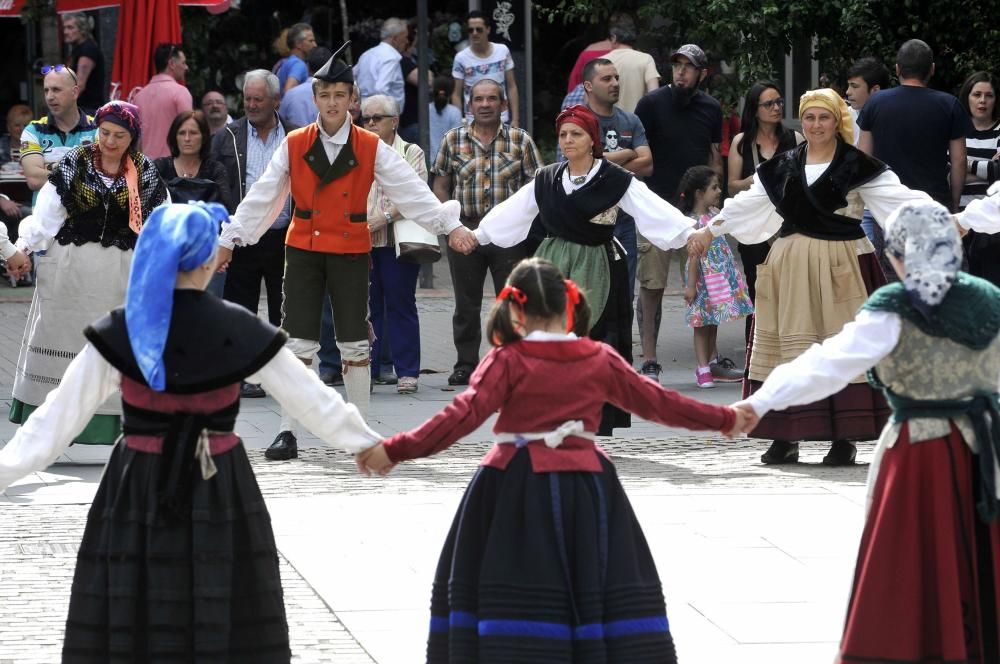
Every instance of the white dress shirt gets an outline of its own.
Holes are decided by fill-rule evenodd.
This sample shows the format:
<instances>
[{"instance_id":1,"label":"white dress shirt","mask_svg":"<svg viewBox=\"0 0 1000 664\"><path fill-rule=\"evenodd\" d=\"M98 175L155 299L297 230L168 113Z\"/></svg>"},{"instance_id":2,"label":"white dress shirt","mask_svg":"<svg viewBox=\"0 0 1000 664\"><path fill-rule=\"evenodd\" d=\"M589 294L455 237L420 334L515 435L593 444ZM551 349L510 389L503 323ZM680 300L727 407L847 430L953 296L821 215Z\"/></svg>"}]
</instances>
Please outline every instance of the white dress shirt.
<instances>
[{"instance_id":1,"label":"white dress shirt","mask_svg":"<svg viewBox=\"0 0 1000 664\"><path fill-rule=\"evenodd\" d=\"M0 491L27 474L43 469L52 464L86 426L99 406L120 387L121 376L89 342L70 364L58 388L50 392L44 402L16 432L14 436L0 452ZM367 449L381 440L381 436L367 426L354 405L345 403L337 391L322 384L316 374L308 369L285 347L275 357L246 381L261 384L291 415L327 444L354 453Z\"/></svg>"},{"instance_id":2,"label":"white dress shirt","mask_svg":"<svg viewBox=\"0 0 1000 664\"><path fill-rule=\"evenodd\" d=\"M376 180L404 217L419 224L433 234L446 234L462 225L459 219L460 206L457 201L440 202L407 162L392 147L379 139L376 153L374 175ZM277 149L263 174L249 190L228 224L224 225L220 238L220 245L231 250L234 245L253 245L260 239L280 212L291 189L287 137ZM333 135L329 135L318 122L319 135L328 160L332 164L348 140L351 128L350 122L345 119L341 126Z\"/></svg>"},{"instance_id":3,"label":"white dress shirt","mask_svg":"<svg viewBox=\"0 0 1000 664\"><path fill-rule=\"evenodd\" d=\"M634 218L639 232L654 245L665 250L684 246L688 237L694 230L694 221L655 194L638 178L633 177L628 188L618 204L621 209ZM496 206L488 212L474 232L480 244L493 244L500 247L511 247L526 239L533 220L539 211L535 193L534 179L524 185L512 196ZM582 183L576 184L570 180L568 167L563 170L562 184L564 191L569 194L583 186L596 175L603 160L597 159Z\"/></svg>"},{"instance_id":4,"label":"white dress shirt","mask_svg":"<svg viewBox=\"0 0 1000 664\"><path fill-rule=\"evenodd\" d=\"M376 46L364 52L360 57L354 68L354 77L360 91L361 100L377 94L383 94L393 97L399 105L399 110L402 111L405 101L405 86L400 61L402 57L399 51L383 40Z\"/></svg>"}]
</instances>

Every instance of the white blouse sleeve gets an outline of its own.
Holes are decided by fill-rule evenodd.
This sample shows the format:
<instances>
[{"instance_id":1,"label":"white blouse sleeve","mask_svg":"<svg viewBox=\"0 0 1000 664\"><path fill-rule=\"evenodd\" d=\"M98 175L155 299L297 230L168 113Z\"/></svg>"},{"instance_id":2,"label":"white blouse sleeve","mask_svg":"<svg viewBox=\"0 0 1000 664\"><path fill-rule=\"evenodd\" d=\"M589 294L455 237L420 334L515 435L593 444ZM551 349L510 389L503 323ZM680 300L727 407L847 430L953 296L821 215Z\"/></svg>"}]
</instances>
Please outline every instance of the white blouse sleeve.
<instances>
[{"instance_id":1,"label":"white blouse sleeve","mask_svg":"<svg viewBox=\"0 0 1000 664\"><path fill-rule=\"evenodd\" d=\"M247 378L248 382L259 383L296 419L326 444L354 453L367 449L380 441L383 437L368 427L355 406L345 402L337 391L324 385L315 373L309 369L285 347L274 358L254 375Z\"/></svg>"},{"instance_id":2,"label":"white blouse sleeve","mask_svg":"<svg viewBox=\"0 0 1000 664\"><path fill-rule=\"evenodd\" d=\"M39 191L32 213L21 221L18 227L18 239L16 243L17 248L31 252L42 251L47 249L61 228L67 216L67 211L63 205L56 189L50 182L46 182Z\"/></svg>"},{"instance_id":3,"label":"white blouse sleeve","mask_svg":"<svg viewBox=\"0 0 1000 664\"><path fill-rule=\"evenodd\" d=\"M234 215L223 226L219 241L220 246L231 249L236 245L245 246L256 244L274 222L285 207L290 191L290 181L287 136L273 154L263 174L250 188L238 206Z\"/></svg>"},{"instance_id":4,"label":"white blouse sleeve","mask_svg":"<svg viewBox=\"0 0 1000 664\"><path fill-rule=\"evenodd\" d=\"M965 228L988 234L1000 232L1000 191L990 196L970 202L963 213L958 214L959 223Z\"/></svg>"},{"instance_id":5,"label":"white blouse sleeve","mask_svg":"<svg viewBox=\"0 0 1000 664\"><path fill-rule=\"evenodd\" d=\"M376 152L374 177L378 184L382 186L384 192L406 219L416 222L428 231L436 235L446 234L461 226L460 215L460 202L452 200L441 203L426 184L426 177L422 178L407 161L402 158L394 148L380 140Z\"/></svg>"},{"instance_id":6,"label":"white blouse sleeve","mask_svg":"<svg viewBox=\"0 0 1000 664\"><path fill-rule=\"evenodd\" d=\"M664 250L683 247L693 230L695 222L649 189L646 184L637 178L633 178L619 204L622 210L634 218L639 232L654 245Z\"/></svg>"},{"instance_id":7,"label":"white blouse sleeve","mask_svg":"<svg viewBox=\"0 0 1000 664\"><path fill-rule=\"evenodd\" d=\"M743 244L754 244L766 241L779 231L783 221L770 200L759 178L755 178L750 188L725 201L722 212L707 224L714 236L729 234ZM725 220L720 224L714 225L717 219Z\"/></svg>"},{"instance_id":8,"label":"white blouse sleeve","mask_svg":"<svg viewBox=\"0 0 1000 664\"><path fill-rule=\"evenodd\" d=\"M897 175L890 170L886 170L874 179L855 189L875 219L883 228L887 227L890 216L901 206L908 203L913 204L932 203L933 199L925 192L908 188L901 183Z\"/></svg>"},{"instance_id":9,"label":"white blouse sleeve","mask_svg":"<svg viewBox=\"0 0 1000 664\"><path fill-rule=\"evenodd\" d=\"M901 327L900 317L892 313L861 310L853 321L844 326L841 332L820 344L815 344L794 360L775 368L759 390L747 399L761 417L771 410L781 410L791 406L811 403L829 396L839 391L890 353L898 343Z\"/></svg>"},{"instance_id":10,"label":"white blouse sleeve","mask_svg":"<svg viewBox=\"0 0 1000 664\"><path fill-rule=\"evenodd\" d=\"M513 247L527 238L531 225L539 210L535 195L534 179L525 184L512 196L494 207L484 216L474 234L481 245L492 244L504 248Z\"/></svg>"},{"instance_id":11,"label":"white blouse sleeve","mask_svg":"<svg viewBox=\"0 0 1000 664\"><path fill-rule=\"evenodd\" d=\"M16 432L14 436L0 452L0 492L21 477L49 466L85 428L100 405L120 387L120 374L89 343L83 349L69 365L58 387L49 393L43 403Z\"/></svg>"}]
</instances>

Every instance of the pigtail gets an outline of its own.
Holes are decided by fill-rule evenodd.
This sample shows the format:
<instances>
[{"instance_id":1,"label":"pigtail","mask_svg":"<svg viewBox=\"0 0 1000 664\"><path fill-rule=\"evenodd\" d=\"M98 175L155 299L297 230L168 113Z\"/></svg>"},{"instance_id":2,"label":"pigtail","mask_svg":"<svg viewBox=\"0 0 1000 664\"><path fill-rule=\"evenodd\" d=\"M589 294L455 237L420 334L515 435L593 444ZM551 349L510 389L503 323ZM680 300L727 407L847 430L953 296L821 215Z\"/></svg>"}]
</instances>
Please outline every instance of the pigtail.
<instances>
[{"instance_id":1,"label":"pigtail","mask_svg":"<svg viewBox=\"0 0 1000 664\"><path fill-rule=\"evenodd\" d=\"M568 331L575 333L577 336L582 338L588 336L590 329L591 310L585 293L577 288L575 283L567 279L567 311L572 313L572 321L567 320ZM572 291L576 291L576 298L571 295ZM568 286L572 283L572 287Z\"/></svg>"},{"instance_id":2,"label":"pigtail","mask_svg":"<svg viewBox=\"0 0 1000 664\"><path fill-rule=\"evenodd\" d=\"M500 293L488 316L486 327L486 332L491 345L498 346L516 341L521 338L510 311L511 307L510 300L514 299L523 306L527 298L519 289L508 285Z\"/></svg>"}]
</instances>

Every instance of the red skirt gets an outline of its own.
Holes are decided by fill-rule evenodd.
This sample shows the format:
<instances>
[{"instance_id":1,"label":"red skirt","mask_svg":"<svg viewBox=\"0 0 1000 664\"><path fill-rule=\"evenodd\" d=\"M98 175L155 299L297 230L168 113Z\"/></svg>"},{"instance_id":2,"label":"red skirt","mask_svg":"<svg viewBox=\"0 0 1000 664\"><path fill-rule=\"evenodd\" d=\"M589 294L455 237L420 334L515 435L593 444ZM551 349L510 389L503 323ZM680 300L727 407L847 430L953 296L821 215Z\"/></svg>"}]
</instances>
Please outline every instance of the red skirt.
<instances>
[{"instance_id":1,"label":"red skirt","mask_svg":"<svg viewBox=\"0 0 1000 664\"><path fill-rule=\"evenodd\" d=\"M840 440L856 441L877 439L888 418L890 411L881 393L866 383L852 383L833 395L812 403L767 413L750 433L750 437L771 440L804 441L815 440L825 441ZM860 270L868 295L887 282L874 253L858 255ZM759 389L764 383L744 377L743 385L743 399ZM745 367L750 368L754 332L751 326L747 348Z\"/></svg>"},{"instance_id":2,"label":"red skirt","mask_svg":"<svg viewBox=\"0 0 1000 664\"><path fill-rule=\"evenodd\" d=\"M911 444L905 424L896 445L885 451L873 489L873 501L863 531L839 660L842 664L878 663L991 664L999 661L997 608L1000 597L1000 531L996 522L984 524L975 513L978 461L954 426L948 437Z\"/></svg>"}]
</instances>

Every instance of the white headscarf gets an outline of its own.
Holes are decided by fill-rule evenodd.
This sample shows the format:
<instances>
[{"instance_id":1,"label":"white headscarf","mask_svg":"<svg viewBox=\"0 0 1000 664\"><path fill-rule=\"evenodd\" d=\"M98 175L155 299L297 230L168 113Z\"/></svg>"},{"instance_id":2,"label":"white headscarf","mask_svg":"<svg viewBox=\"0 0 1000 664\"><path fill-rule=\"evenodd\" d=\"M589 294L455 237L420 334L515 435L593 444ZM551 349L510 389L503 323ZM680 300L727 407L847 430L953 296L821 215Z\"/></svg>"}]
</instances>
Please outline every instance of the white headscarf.
<instances>
[{"instance_id":1,"label":"white headscarf","mask_svg":"<svg viewBox=\"0 0 1000 664\"><path fill-rule=\"evenodd\" d=\"M903 281L906 290L914 307L929 319L933 316L934 308L942 302L956 279L962 263L962 242L952 216L946 208L936 202L916 204L904 204L888 220L885 242L886 251L904 263L906 272Z\"/></svg>"}]
</instances>

